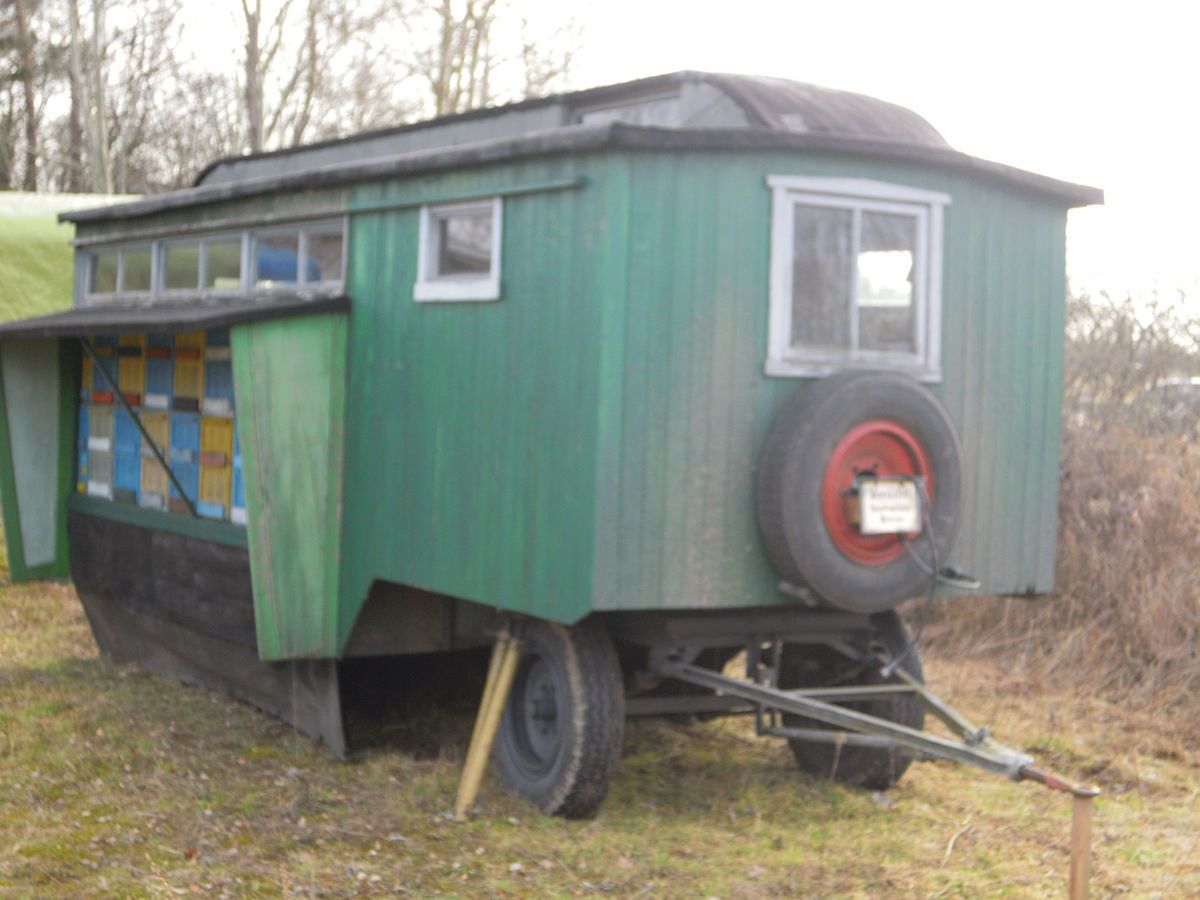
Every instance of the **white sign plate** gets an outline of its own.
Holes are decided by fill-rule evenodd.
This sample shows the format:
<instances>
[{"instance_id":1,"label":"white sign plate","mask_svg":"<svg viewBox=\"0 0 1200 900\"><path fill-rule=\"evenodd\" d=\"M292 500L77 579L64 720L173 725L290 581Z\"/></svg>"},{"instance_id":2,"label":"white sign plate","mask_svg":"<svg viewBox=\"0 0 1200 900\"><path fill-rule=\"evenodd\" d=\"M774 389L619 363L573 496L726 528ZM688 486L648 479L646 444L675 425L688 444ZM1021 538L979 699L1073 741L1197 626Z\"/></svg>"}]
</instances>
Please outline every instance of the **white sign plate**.
<instances>
[{"instance_id":1,"label":"white sign plate","mask_svg":"<svg viewBox=\"0 0 1200 900\"><path fill-rule=\"evenodd\" d=\"M904 534L921 532L921 513L917 487L914 482L905 480L865 479L859 482L860 518L860 532L865 535Z\"/></svg>"}]
</instances>

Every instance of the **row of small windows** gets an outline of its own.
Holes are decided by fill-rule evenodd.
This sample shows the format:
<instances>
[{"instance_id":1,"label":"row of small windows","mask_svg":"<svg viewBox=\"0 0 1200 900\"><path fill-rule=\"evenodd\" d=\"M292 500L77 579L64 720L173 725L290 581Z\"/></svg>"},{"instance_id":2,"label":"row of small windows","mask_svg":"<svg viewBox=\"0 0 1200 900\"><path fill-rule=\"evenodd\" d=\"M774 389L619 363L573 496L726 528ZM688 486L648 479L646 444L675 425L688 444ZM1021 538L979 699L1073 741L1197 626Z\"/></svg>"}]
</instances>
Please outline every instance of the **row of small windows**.
<instances>
[{"instance_id":1,"label":"row of small windows","mask_svg":"<svg viewBox=\"0 0 1200 900\"><path fill-rule=\"evenodd\" d=\"M343 282L345 269L344 223L339 219L296 227L217 235L194 239L171 239L84 252L86 295L94 301L123 297L248 293L282 287L333 285Z\"/></svg>"}]
</instances>

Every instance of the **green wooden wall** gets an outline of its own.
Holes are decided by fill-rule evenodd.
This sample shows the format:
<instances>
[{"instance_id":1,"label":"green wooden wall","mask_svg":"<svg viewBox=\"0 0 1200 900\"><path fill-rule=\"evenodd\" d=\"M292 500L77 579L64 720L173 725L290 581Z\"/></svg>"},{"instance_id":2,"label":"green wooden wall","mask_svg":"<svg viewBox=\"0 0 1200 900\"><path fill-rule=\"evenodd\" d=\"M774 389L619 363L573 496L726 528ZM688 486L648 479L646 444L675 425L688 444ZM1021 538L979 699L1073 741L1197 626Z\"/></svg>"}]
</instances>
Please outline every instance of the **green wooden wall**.
<instances>
[{"instance_id":1,"label":"green wooden wall","mask_svg":"<svg viewBox=\"0 0 1200 900\"><path fill-rule=\"evenodd\" d=\"M345 637L373 579L382 578L566 622L594 609L699 608L786 603L757 538L752 486L759 449L777 412L805 381L764 376L768 303L769 173L874 178L948 193L943 298L943 383L934 387L959 427L966 455L965 522L954 561L998 593L1048 590L1053 576L1064 299L1065 210L1059 203L912 164L794 154L631 153L512 165L361 188L351 196L351 209L412 202L407 207L352 216L349 293L352 297L340 634ZM579 188L525 192L505 198L502 300L494 303L417 304L412 301L419 199L449 199L582 178Z\"/></svg>"},{"instance_id":2,"label":"green wooden wall","mask_svg":"<svg viewBox=\"0 0 1200 900\"><path fill-rule=\"evenodd\" d=\"M958 426L966 453L965 519L954 561L998 593L1048 590L1053 577L1065 279L1063 206L987 181L915 164L801 153L629 152L527 160L364 185L348 191L300 194L159 216L153 224L346 208L351 216L347 288L352 314L245 326L233 332L236 389L247 482L250 546L261 654L267 659L340 654L373 581L383 579L562 621L575 621L594 609L746 607L787 602L760 547L753 507L754 468L766 433L781 407L805 381L764 376L768 314L769 174L868 178L946 192L942 355L944 378L935 388ZM503 195L502 297L498 302L416 303L412 298L421 203Z\"/></svg>"},{"instance_id":3,"label":"green wooden wall","mask_svg":"<svg viewBox=\"0 0 1200 900\"><path fill-rule=\"evenodd\" d=\"M754 516L753 487L758 453L779 410L806 380L765 376L770 196L763 179L766 174L868 178L945 192L954 198L945 215L942 351L944 380L933 388L957 423L965 454L964 522L953 563L983 579L985 593L1048 591L1053 582L1065 293L1065 210L1060 205L957 176L908 165L816 156L687 154L670 156L641 155L630 159L632 208L621 382L605 384L620 397L620 475L611 482L618 511L606 533L597 533L597 609L745 606L788 601L776 592L777 577L762 553Z\"/></svg>"},{"instance_id":4,"label":"green wooden wall","mask_svg":"<svg viewBox=\"0 0 1200 900\"><path fill-rule=\"evenodd\" d=\"M334 314L299 317L233 327L231 332L238 428L246 490L247 528L259 655L266 660L336 656L340 651L337 616L345 396L346 315Z\"/></svg>"},{"instance_id":5,"label":"green wooden wall","mask_svg":"<svg viewBox=\"0 0 1200 900\"><path fill-rule=\"evenodd\" d=\"M577 619L590 609L597 494L599 374L604 366L618 366L619 336L608 299L621 291L627 217L623 161L565 159L412 180L355 192L352 208L504 193L502 299L496 302L416 303L411 297L417 256L418 206L352 216L348 291L351 302L341 628L347 637L373 579L385 579L554 618Z\"/></svg>"}]
</instances>

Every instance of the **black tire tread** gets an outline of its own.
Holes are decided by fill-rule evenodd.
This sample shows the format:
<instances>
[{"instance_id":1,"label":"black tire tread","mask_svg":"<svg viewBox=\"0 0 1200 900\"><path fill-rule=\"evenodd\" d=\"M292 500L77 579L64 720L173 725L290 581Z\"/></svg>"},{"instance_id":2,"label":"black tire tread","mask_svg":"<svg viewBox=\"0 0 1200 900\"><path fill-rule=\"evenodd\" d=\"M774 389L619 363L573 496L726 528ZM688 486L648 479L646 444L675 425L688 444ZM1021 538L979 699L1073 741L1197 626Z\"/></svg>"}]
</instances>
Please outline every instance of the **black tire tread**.
<instances>
[{"instance_id":1,"label":"black tire tread","mask_svg":"<svg viewBox=\"0 0 1200 900\"><path fill-rule=\"evenodd\" d=\"M938 560L948 560L959 526L962 478L962 451L952 420L934 396L910 377L893 372L859 369L838 372L801 389L778 415L763 446L758 465L755 503L759 530L768 559L786 582L806 587L828 607L868 615L892 608L924 590L929 577L915 560L906 555L880 566L860 566L848 560L834 545L822 522L817 491L829 449L848 423L878 416L895 419L918 430L918 436L934 443L925 445L940 481L935 493L930 531L935 537Z\"/></svg>"},{"instance_id":2,"label":"black tire tread","mask_svg":"<svg viewBox=\"0 0 1200 900\"><path fill-rule=\"evenodd\" d=\"M497 740L493 754L501 780L507 788L533 802L545 813L571 819L589 818L595 815L604 800L621 754L624 732L624 689L618 657L603 623L593 619L571 627L544 621L526 622L524 637L527 647L535 649L551 641L562 654L571 700L569 730L566 749L570 756L556 771L550 785L530 785L506 759L503 739Z\"/></svg>"},{"instance_id":3,"label":"black tire tread","mask_svg":"<svg viewBox=\"0 0 1200 900\"><path fill-rule=\"evenodd\" d=\"M803 770L820 777L828 777L842 784L873 790L887 790L895 785L911 765L912 758L902 752L872 748L843 746L839 749L834 745L792 739L787 742L798 765ZM925 716L924 706L914 696L906 695L872 701L855 707L862 711L919 730L923 728ZM897 615L890 612L873 617L879 637L892 657L902 652L908 641L907 631ZM900 664L900 668L920 683L924 683L924 675L915 647ZM896 683L896 677L885 680L876 672L866 672L850 683L873 684ZM784 717L785 724L794 727L828 727L821 723L799 717ZM796 687L795 680L781 672L780 681L782 687ZM785 649L784 672L788 668Z\"/></svg>"}]
</instances>

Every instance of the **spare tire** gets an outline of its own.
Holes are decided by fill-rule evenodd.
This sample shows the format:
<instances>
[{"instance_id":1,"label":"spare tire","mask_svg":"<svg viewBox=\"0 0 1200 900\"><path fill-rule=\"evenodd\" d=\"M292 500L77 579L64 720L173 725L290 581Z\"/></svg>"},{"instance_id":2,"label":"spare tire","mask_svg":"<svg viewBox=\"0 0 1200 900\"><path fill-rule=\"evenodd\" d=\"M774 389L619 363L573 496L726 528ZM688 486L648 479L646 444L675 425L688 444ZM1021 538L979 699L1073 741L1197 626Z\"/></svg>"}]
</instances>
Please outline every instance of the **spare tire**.
<instances>
[{"instance_id":1,"label":"spare tire","mask_svg":"<svg viewBox=\"0 0 1200 900\"><path fill-rule=\"evenodd\" d=\"M961 449L953 424L938 400L914 379L894 373L854 370L832 375L800 390L778 417L764 446L757 474L756 506L760 531L768 557L786 582L807 588L827 606L846 611L871 614L884 611L928 589L931 563L945 564L959 528L961 493ZM855 522L850 501L857 478L873 474L879 477L919 477L928 499L922 535L863 535Z\"/></svg>"}]
</instances>

